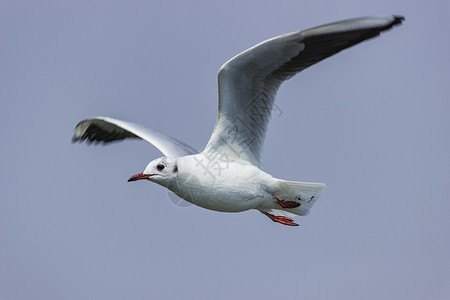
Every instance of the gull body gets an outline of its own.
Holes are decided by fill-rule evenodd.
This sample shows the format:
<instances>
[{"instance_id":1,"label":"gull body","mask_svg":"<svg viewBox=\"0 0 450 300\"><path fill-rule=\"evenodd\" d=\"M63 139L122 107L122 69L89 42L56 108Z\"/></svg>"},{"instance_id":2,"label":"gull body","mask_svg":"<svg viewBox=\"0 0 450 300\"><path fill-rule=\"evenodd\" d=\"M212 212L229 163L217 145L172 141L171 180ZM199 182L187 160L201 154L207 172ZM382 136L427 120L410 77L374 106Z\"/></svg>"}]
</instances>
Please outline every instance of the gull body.
<instances>
[{"instance_id":1,"label":"gull body","mask_svg":"<svg viewBox=\"0 0 450 300\"><path fill-rule=\"evenodd\" d=\"M143 172L132 176L128 181L148 180L164 186L186 201L207 209L224 212L238 212L255 209L269 217L272 221L291 226L297 226L290 217L297 215L305 216L325 189L325 184L290 181L275 178L262 170L262 149L276 93L281 83L310 66L344 49L376 36L402 22L404 18L400 16L387 16L383 17L366 17L341 21L316 27L311 29L287 34L267 40L239 54L224 64L219 71L219 110L216 125L209 141L204 150L200 152L182 142L157 131L132 123L106 117L98 117L82 121L76 126L73 141L109 142L133 138L144 139L161 151L165 156L150 162Z\"/></svg>"},{"instance_id":2,"label":"gull body","mask_svg":"<svg viewBox=\"0 0 450 300\"><path fill-rule=\"evenodd\" d=\"M202 163L208 161L203 152L195 155L180 157L175 159L169 160L162 158L156 160L150 163L143 173L143 177L146 174L153 174L148 179L169 189L180 197L191 203L204 208L224 212L239 212L255 208L260 208L264 207L265 203L273 203L273 197L271 194L275 188L275 179L270 175L251 164L243 164L235 161L229 162L216 162L213 167ZM155 167L159 164L166 164L167 171L160 171ZM178 169L174 172L174 168Z\"/></svg>"}]
</instances>

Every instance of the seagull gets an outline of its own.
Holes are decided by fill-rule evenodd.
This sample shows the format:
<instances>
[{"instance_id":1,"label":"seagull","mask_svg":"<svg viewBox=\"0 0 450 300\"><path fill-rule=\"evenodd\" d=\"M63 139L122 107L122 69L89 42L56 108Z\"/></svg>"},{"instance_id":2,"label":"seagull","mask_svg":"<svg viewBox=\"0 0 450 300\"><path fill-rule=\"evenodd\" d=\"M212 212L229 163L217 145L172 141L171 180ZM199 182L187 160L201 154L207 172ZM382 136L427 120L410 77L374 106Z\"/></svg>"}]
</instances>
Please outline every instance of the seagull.
<instances>
[{"instance_id":1,"label":"seagull","mask_svg":"<svg viewBox=\"0 0 450 300\"><path fill-rule=\"evenodd\" d=\"M72 140L105 143L127 139L143 139L161 151L164 156L151 161L142 172L130 177L128 181L148 180L167 188L183 199L200 207L221 212L241 212L254 209L269 217L272 221L290 226L298 226L291 217L308 215L309 211L326 187L323 183L300 182L278 179L263 171L262 162L262 153L264 140L278 88L286 80L312 65L342 50L379 35L404 21L404 16L386 16L364 17L345 20L275 37L262 42L237 55L225 63L220 69L218 75L219 104L217 121L211 137L203 151L199 152L185 143L154 130L132 123L107 117L97 117L81 121L76 125Z\"/></svg>"}]
</instances>

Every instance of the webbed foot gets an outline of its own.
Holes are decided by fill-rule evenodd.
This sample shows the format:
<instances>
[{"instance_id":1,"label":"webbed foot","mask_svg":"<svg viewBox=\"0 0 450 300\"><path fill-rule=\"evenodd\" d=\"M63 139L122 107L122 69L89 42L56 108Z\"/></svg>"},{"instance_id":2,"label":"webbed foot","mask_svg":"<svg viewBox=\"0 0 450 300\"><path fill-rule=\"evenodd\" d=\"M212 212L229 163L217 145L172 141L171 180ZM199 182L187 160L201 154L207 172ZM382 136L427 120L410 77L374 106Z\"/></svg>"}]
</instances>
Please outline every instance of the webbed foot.
<instances>
[{"instance_id":1,"label":"webbed foot","mask_svg":"<svg viewBox=\"0 0 450 300\"><path fill-rule=\"evenodd\" d=\"M276 199L280 206L282 206L284 208L295 208L300 206L301 204L297 202L291 201L279 200L277 197Z\"/></svg>"},{"instance_id":2,"label":"webbed foot","mask_svg":"<svg viewBox=\"0 0 450 300\"><path fill-rule=\"evenodd\" d=\"M289 218L290 217L280 216L276 216L272 214L265 212L263 212L265 215L269 217L272 221L280 223L285 225L292 226L299 226L298 224L293 222L293 219Z\"/></svg>"}]
</instances>

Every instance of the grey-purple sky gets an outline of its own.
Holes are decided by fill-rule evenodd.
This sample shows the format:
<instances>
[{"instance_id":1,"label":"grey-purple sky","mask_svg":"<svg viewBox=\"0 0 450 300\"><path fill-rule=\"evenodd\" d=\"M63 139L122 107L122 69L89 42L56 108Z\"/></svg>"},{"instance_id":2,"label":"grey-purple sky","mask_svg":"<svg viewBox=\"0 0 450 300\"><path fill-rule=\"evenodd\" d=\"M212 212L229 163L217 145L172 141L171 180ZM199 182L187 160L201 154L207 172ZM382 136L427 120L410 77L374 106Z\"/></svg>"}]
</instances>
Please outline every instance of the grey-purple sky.
<instances>
[{"instance_id":1,"label":"grey-purple sky","mask_svg":"<svg viewBox=\"0 0 450 300\"><path fill-rule=\"evenodd\" d=\"M450 37L447 24L450 1L365 0L263 1L28 1L2 0L0 10L0 299L275 299L450 299L450 258L450 140L449 67ZM281 87L276 104L282 112L273 115L266 140L264 158L265 171L281 179L327 183L327 189L308 216L296 218L301 227L292 228L275 223L255 211L228 215L195 207L182 208L172 204L164 188L149 182L127 183L128 176L142 171L150 160L162 155L143 141L128 141L103 147L69 143L74 127L80 119L102 115L128 120L159 130L202 150L214 127L217 111L217 70L227 59L267 38L346 18L389 14L404 14L407 22L379 37L345 51L297 75Z\"/></svg>"}]
</instances>

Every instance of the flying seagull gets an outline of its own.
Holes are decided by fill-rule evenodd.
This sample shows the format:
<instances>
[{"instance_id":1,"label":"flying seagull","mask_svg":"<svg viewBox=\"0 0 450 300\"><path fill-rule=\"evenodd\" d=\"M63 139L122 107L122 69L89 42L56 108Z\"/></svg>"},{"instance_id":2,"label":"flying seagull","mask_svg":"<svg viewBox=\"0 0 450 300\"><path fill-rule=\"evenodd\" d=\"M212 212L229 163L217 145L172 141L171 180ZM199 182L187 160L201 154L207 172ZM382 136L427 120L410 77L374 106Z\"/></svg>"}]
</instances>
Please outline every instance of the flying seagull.
<instances>
[{"instance_id":1,"label":"flying seagull","mask_svg":"<svg viewBox=\"0 0 450 300\"><path fill-rule=\"evenodd\" d=\"M149 180L164 186L185 200L203 208L223 212L240 212L252 209L256 209L274 221L285 225L298 226L291 217L296 215L305 216L324 190L326 184L289 181L275 178L262 170L262 149L276 93L281 83L310 66L342 50L374 37L405 20L403 16L384 16L382 17L364 17L336 22L301 31L278 36L260 43L239 54L225 63L220 69L218 75L219 103L217 122L211 137L204 150L200 152L182 142L157 131L132 123L107 117L97 117L82 121L75 127L73 141L101 142L105 143L132 138L144 139L162 152L164 157L155 159L149 163L143 172L132 176L128 181Z\"/></svg>"}]
</instances>

